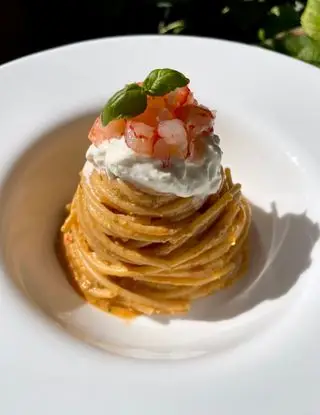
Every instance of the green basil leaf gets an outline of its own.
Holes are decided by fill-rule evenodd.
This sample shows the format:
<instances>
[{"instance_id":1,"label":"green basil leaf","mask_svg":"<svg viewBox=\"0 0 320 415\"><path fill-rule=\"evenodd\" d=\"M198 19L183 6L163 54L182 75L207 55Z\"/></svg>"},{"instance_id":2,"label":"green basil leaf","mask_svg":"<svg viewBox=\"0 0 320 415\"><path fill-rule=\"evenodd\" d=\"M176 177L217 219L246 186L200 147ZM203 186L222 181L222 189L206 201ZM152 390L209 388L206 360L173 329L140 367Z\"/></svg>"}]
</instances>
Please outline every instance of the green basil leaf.
<instances>
[{"instance_id":1,"label":"green basil leaf","mask_svg":"<svg viewBox=\"0 0 320 415\"><path fill-rule=\"evenodd\" d=\"M185 86L189 83L189 79L187 78L181 73L175 70L167 68L162 69L156 69L150 72L150 73L144 81L143 84L143 88L148 95L155 96L162 96L179 87Z\"/></svg>"},{"instance_id":2,"label":"green basil leaf","mask_svg":"<svg viewBox=\"0 0 320 415\"><path fill-rule=\"evenodd\" d=\"M130 84L125 87L119 91L114 94L108 101L104 107L101 116L102 123L105 127L110 121L117 119L127 118L131 118L144 112L147 106L147 97L143 89L137 84Z\"/></svg>"}]
</instances>

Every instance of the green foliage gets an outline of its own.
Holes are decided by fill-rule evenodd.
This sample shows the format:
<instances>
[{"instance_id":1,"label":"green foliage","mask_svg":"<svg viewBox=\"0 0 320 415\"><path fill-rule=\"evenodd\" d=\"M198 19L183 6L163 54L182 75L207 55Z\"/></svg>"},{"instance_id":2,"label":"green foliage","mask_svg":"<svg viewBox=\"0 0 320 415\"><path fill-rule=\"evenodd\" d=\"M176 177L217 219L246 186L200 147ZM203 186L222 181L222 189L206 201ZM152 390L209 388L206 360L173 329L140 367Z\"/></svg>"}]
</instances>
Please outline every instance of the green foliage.
<instances>
[{"instance_id":1,"label":"green foliage","mask_svg":"<svg viewBox=\"0 0 320 415\"><path fill-rule=\"evenodd\" d=\"M309 0L305 9L302 16L302 25L306 33L313 39L320 42L320 0Z\"/></svg>"},{"instance_id":2,"label":"green foliage","mask_svg":"<svg viewBox=\"0 0 320 415\"><path fill-rule=\"evenodd\" d=\"M163 15L158 27L159 34L187 34L199 36L206 36L233 40L251 44L256 44L294 57L320 67L320 0L192 0L168 0L157 2L157 6Z\"/></svg>"}]
</instances>

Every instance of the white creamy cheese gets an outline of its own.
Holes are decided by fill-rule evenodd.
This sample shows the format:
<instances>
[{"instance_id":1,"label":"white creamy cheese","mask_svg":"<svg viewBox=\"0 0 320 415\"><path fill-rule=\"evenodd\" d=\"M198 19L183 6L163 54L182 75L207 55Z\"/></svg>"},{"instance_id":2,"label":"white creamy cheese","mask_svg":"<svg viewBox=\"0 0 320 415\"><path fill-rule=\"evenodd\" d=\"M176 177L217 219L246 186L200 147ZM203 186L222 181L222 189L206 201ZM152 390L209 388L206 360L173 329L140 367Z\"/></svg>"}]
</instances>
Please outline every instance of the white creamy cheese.
<instances>
[{"instance_id":1,"label":"white creamy cheese","mask_svg":"<svg viewBox=\"0 0 320 415\"><path fill-rule=\"evenodd\" d=\"M130 183L138 187L144 187L160 193L169 193L181 197L185 197L196 196L205 197L216 192L219 188L221 183L221 162L222 152L219 146L220 139L215 135L205 139L206 147L202 159L196 162L190 160L174 159L168 167L163 167L162 161L136 153L127 146L123 137L120 139L113 139L102 142L99 146L91 145L86 154L87 162L84 168L84 175L90 175L90 171L94 168L108 175L109 178L117 178Z\"/></svg>"}]
</instances>

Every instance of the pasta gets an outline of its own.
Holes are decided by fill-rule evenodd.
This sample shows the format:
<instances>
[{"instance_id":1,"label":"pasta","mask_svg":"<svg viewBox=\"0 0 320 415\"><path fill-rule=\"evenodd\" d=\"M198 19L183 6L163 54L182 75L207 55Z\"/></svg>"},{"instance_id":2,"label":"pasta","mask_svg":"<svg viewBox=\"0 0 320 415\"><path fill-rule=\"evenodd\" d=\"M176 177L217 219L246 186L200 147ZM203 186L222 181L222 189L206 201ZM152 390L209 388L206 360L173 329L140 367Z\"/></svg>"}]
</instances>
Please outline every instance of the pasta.
<instances>
[{"instance_id":1,"label":"pasta","mask_svg":"<svg viewBox=\"0 0 320 415\"><path fill-rule=\"evenodd\" d=\"M251 217L250 205L241 193L241 186L232 182L230 169L222 169L223 180L218 192L206 198L192 197L182 198L171 195L153 193L145 189L141 190L119 179L111 179L95 170L88 179L81 171L80 181L71 204L68 208L68 215L61 229L61 247L67 262L71 281L87 301L106 311L124 316L163 314L174 314L188 311L193 300L206 296L228 286L244 274L248 262L247 243Z\"/></svg>"}]
</instances>

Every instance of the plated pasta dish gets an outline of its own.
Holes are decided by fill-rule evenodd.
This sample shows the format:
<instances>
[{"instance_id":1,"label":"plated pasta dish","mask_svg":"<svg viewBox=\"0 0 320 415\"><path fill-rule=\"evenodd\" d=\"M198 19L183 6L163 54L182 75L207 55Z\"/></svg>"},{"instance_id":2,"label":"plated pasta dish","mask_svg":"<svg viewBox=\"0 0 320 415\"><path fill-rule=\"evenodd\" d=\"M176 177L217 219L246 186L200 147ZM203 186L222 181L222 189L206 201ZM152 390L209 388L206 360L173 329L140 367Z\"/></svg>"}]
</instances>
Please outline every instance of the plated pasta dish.
<instances>
[{"instance_id":1,"label":"plated pasta dish","mask_svg":"<svg viewBox=\"0 0 320 415\"><path fill-rule=\"evenodd\" d=\"M250 205L241 192L241 185L233 181L230 169L223 166L221 143L214 129L216 113L198 102L191 89L189 78L176 70L165 68L154 70L141 82L127 84L110 98L88 132L89 146L76 190L67 208L67 215L61 228L61 245L70 280L79 293L90 303L110 313L126 317L142 315L186 313L192 306L193 300L210 295L228 286L245 274L248 264L248 233L251 222Z\"/></svg>"}]
</instances>

